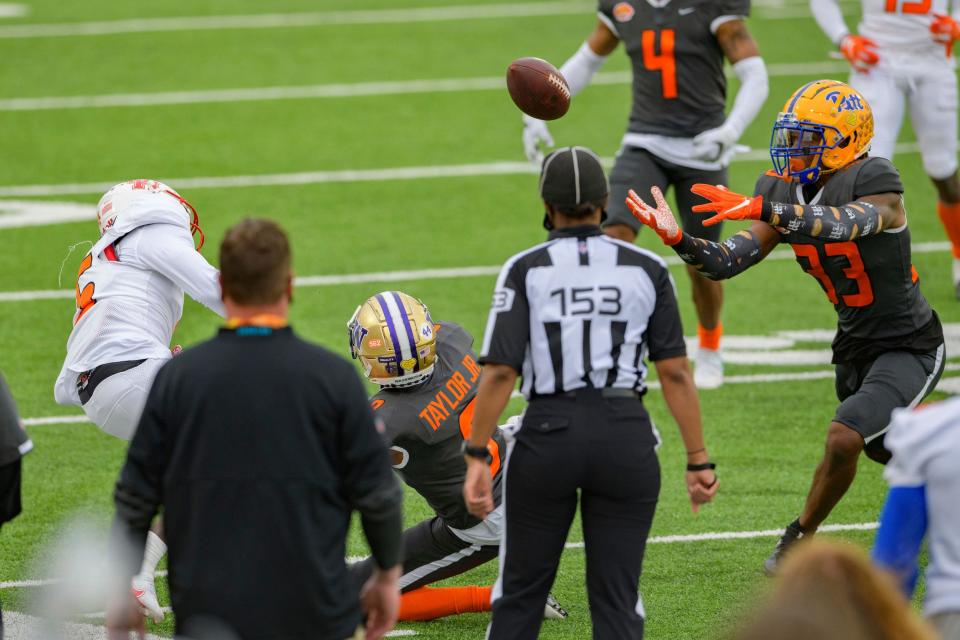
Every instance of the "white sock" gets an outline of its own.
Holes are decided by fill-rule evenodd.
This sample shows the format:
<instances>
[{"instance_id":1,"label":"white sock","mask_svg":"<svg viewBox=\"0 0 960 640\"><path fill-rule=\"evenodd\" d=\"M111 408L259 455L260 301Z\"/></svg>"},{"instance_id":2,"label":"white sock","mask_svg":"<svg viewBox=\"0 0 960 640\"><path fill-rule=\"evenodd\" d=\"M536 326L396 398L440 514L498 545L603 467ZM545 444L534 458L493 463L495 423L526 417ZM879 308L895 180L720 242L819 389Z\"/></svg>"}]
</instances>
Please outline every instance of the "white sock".
<instances>
[{"instance_id":1,"label":"white sock","mask_svg":"<svg viewBox=\"0 0 960 640\"><path fill-rule=\"evenodd\" d=\"M153 580L156 568L162 558L166 553L167 547L163 540L151 530L147 537L142 567L139 576Z\"/></svg>"}]
</instances>

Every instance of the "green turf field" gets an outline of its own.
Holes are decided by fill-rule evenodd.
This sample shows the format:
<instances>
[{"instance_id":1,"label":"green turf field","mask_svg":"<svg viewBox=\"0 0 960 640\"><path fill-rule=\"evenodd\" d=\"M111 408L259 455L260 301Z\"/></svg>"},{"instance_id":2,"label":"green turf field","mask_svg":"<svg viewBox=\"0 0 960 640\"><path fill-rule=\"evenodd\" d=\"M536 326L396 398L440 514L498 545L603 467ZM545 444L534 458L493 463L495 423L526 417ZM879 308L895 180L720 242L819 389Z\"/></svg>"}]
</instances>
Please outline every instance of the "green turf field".
<instances>
[{"instance_id":1,"label":"green turf field","mask_svg":"<svg viewBox=\"0 0 960 640\"><path fill-rule=\"evenodd\" d=\"M164 0L148 4L101 1L20 0L30 8L26 16L0 19L0 293L0 361L37 449L25 459L24 514L0 534L0 596L5 610L24 610L35 588L19 584L33 578L32 561L69 513L88 512L106 529L111 515L111 491L125 447L88 423L35 420L79 413L53 403L52 390L71 325L72 289L83 247L67 257L69 246L97 235L92 208L107 185L139 176L165 180L197 206L208 240L203 252L213 262L223 230L245 215L274 217L291 233L298 276L314 277L296 291L292 322L301 334L348 355L344 325L358 303L379 290L398 287L425 300L435 318L455 320L481 338L496 268L507 257L543 238L535 175L522 156L520 116L497 82L512 58L534 54L562 64L594 26L591 1L503 3L464 0L294 0ZM701 394L707 439L723 483L716 503L693 515L685 501L680 438L656 390L645 399L662 433L663 490L653 536L760 531L741 539L656 540L648 548L642 585L651 640L712 638L747 609L765 584L759 567L776 540L765 532L783 527L798 514L836 402L827 351L836 315L817 284L782 253L727 285L725 317L730 385ZM806 0L759 1L749 23L770 68L770 99L742 141L755 150L732 166L732 189L747 190L769 163L765 156L771 120L794 88L817 77L845 78L844 64L828 58L829 45L806 12ZM953 337L960 336L960 314L949 279L950 259L934 209L934 192L924 174L908 125L896 164L903 174L917 267L926 293ZM608 159L616 152L630 106L626 56L617 50L597 83L575 99L568 116L550 126L558 144L586 144ZM587 638L590 633L582 548L566 550L554 592L571 617L544 625L544 638ZM876 521L885 490L880 467L866 460L853 488L828 521L839 526ZM488 617L474 614L429 623L399 625L423 638L481 638ZM175 339L186 346L211 336L219 319L189 301ZM52 202L86 205L89 220L23 226L18 211L37 216ZM674 266L688 336L696 327L685 273ZM428 516L422 499L408 491L406 507L408 525ZM492 564L450 582L489 584L496 576ZM873 541L870 529L829 533L866 548ZM360 536L354 531L350 553L365 553ZM462 267L488 267L475 276L455 275ZM650 233L640 243L667 255ZM952 359L944 380L956 388L955 366ZM214 19L234 14L255 17L233 22ZM170 619L155 632L171 635ZM397 276L394 271L443 270ZM583 540L577 523L569 541ZM149 18L147 22L88 24Z\"/></svg>"}]
</instances>

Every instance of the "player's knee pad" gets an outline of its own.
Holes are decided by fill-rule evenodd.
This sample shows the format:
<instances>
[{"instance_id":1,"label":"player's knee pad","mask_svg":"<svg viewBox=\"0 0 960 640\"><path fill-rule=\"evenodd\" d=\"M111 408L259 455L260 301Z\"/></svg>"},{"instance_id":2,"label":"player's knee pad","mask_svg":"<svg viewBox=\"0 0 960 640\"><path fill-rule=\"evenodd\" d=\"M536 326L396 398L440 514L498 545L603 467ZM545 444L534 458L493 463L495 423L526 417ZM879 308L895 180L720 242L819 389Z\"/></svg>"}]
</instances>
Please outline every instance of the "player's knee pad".
<instances>
[{"instance_id":1,"label":"player's knee pad","mask_svg":"<svg viewBox=\"0 0 960 640\"><path fill-rule=\"evenodd\" d=\"M924 169L928 176L935 180L943 180L953 175L957 170L958 166L956 154L956 148L953 149L933 150L923 153L922 159Z\"/></svg>"}]
</instances>

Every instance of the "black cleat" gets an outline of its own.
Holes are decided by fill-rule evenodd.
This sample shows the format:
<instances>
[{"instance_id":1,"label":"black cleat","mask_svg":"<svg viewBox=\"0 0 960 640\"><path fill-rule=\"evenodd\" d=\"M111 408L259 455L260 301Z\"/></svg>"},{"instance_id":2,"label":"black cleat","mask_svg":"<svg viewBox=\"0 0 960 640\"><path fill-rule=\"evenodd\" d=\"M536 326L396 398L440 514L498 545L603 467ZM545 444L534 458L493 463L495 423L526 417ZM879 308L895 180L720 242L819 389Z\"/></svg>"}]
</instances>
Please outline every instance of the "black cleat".
<instances>
[{"instance_id":1,"label":"black cleat","mask_svg":"<svg viewBox=\"0 0 960 640\"><path fill-rule=\"evenodd\" d=\"M799 526L799 522L795 520L794 522L787 526L786 530L779 540L774 550L764 563L763 568L765 574L770 577L775 575L784 556L792 546L804 537L804 533Z\"/></svg>"}]
</instances>

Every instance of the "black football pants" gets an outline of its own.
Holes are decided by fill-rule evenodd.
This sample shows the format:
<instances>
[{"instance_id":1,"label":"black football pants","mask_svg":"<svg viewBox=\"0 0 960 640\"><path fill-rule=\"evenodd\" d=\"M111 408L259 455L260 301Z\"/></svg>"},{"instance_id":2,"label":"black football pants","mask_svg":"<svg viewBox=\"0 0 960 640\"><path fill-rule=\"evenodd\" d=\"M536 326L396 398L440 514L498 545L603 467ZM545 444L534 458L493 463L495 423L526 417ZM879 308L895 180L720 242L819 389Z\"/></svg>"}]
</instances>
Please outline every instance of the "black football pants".
<instances>
[{"instance_id":1,"label":"black football pants","mask_svg":"<svg viewBox=\"0 0 960 640\"><path fill-rule=\"evenodd\" d=\"M523 640L537 638L541 626L545 601L552 585L577 506L579 489L585 551L571 549L570 553L586 553L586 577L594 640L638 640L643 637L644 619L638 586L646 540L652 523L660 486L660 471L655 449L657 438L645 409L637 397L606 398L597 390L577 392L576 396L550 396L533 400L527 409L507 466L504 496L506 527L500 553L501 573L493 594L493 614L488 637L494 640Z\"/></svg>"}]
</instances>

